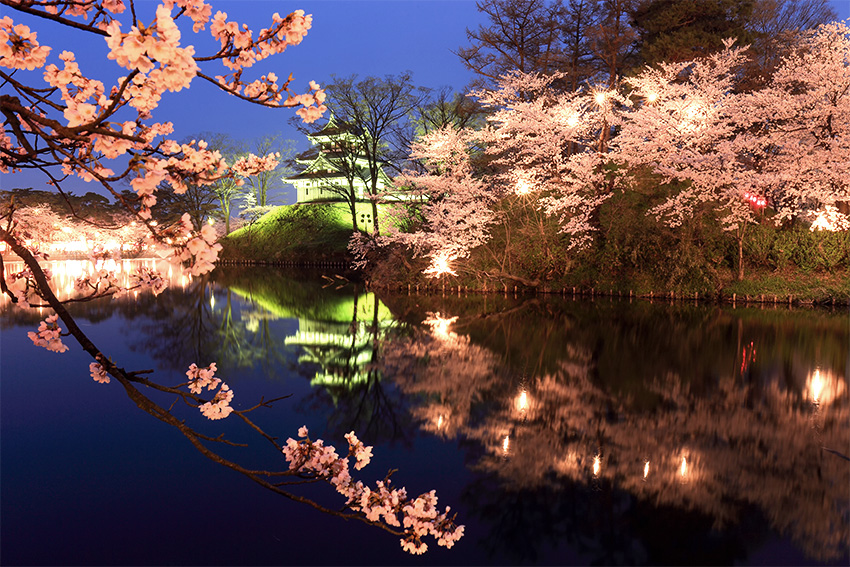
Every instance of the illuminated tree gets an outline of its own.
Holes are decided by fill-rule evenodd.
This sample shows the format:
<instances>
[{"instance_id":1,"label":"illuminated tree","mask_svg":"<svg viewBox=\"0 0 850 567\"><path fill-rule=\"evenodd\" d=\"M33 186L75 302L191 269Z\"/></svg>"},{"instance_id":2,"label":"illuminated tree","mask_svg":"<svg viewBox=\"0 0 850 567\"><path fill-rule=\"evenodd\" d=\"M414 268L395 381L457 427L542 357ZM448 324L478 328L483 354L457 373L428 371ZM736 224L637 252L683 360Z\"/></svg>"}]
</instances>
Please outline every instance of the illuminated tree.
<instances>
[{"instance_id":1,"label":"illuminated tree","mask_svg":"<svg viewBox=\"0 0 850 567\"><path fill-rule=\"evenodd\" d=\"M395 234L380 243L400 242L432 260L426 274L452 273L451 261L469 256L471 250L488 242L492 226L497 222L507 230L517 230L517 242L529 238L542 242L546 239L543 215L552 216L570 237L572 246L581 247L595 229L592 217L597 208L612 192L615 184L608 167L607 146L611 130L619 121L619 109L626 101L614 91L590 89L574 93L559 93L550 86L557 76L513 74L503 77L498 90L476 93L484 107L490 110L489 127L480 130L445 128L422 137L413 147L412 158L425 164L426 174L405 176L404 183L427 195L427 203L420 210L424 223L411 233ZM500 270L489 275L536 286L540 284L512 272L506 254L492 254ZM472 162L473 154L481 154L488 162L483 172Z\"/></svg>"},{"instance_id":2,"label":"illuminated tree","mask_svg":"<svg viewBox=\"0 0 850 567\"><path fill-rule=\"evenodd\" d=\"M681 225L706 203L722 211L725 230L735 231L738 244L738 277L743 278L742 246L747 224L756 222L757 216L743 195L751 186L751 168L739 158L735 144L736 136L749 125L750 119L746 111L743 95L735 91L737 75L745 59L745 48L732 46L728 41L724 50L710 57L679 63L661 64L627 80L639 101L639 110L629 114L614 143L622 159L632 168L649 165L666 180L681 180L687 183L684 189L651 211L674 227Z\"/></svg>"},{"instance_id":3,"label":"illuminated tree","mask_svg":"<svg viewBox=\"0 0 850 567\"><path fill-rule=\"evenodd\" d=\"M740 92L737 88L746 59L745 49L727 42L725 49L711 57L678 64L662 64L628 80L639 102L637 111L629 113L615 142L620 158L630 167L648 165L665 178L686 182L685 188L651 211L674 227L680 225L705 203L721 213L725 229L735 233L738 251L737 278L744 278L743 245L747 225L757 222L767 206L777 212L777 221L796 217L812 208L834 216L835 229L845 226L846 220L835 210L838 203L848 200L847 165L850 152L846 140L850 122L850 101L848 97L850 49L847 26L836 22L812 32L783 62L766 88L752 93Z\"/></svg>"},{"instance_id":4,"label":"illuminated tree","mask_svg":"<svg viewBox=\"0 0 850 567\"><path fill-rule=\"evenodd\" d=\"M172 261L186 265L184 276L197 276L212 271L220 247L209 224L195 231L187 212L178 222L163 227L152 220L151 208L156 206L158 192L184 193L189 185L203 186L225 178L246 177L276 168L277 156L246 156L229 165L202 140L181 144L167 138L174 125L153 120L162 95L187 89L195 79L203 80L242 100L271 108L294 107L305 122L312 122L323 114L325 93L312 81L307 95L290 91L291 77L281 84L273 72L250 82L242 76L255 63L301 43L313 19L300 10L283 17L274 13L270 27L255 33L200 0L166 0L155 6L130 0L45 1L2 1L12 14L25 22L29 16L63 29L67 48L81 35L105 38L109 59L119 66L113 86L89 77L86 63L66 49L58 53L38 40L37 33L5 14L0 20L0 75L6 90L0 99L4 120L0 134L0 173L32 168L43 173L54 190L64 194L62 183L68 175L99 184L160 242L173 245ZM464 531L437 509L433 491L414 498L384 480L373 490L350 476L348 456L354 457L357 471L370 462L371 451L352 434L345 435L349 446L343 457L321 440L310 440L306 428L282 446L250 420L249 412L269 404L265 399L249 410L235 410L230 404L235 394L218 376L215 362L203 368L192 362L182 383L172 387L145 377L148 372L127 371L98 348L77 324L51 286L49 270L39 265L40 252L28 244L11 207L1 220L0 237L27 267L19 273L7 274L0 263L1 290L20 307L49 307L54 311L29 336L35 345L57 353L69 349L62 339L71 335L92 358L90 377L102 384L115 379L139 408L179 430L203 455L243 474L268 489L336 515L359 519L401 536L402 548L417 554L428 548L421 538L430 534L442 545L451 547ZM179 399L214 421L233 415L288 460L288 470L274 472L248 469L219 455L209 447L224 440L200 434L170 410ZM96 268L79 276L74 285L77 294L68 301L83 301L132 289L151 288L158 295L167 285L162 275L145 267L130 275L130 285L123 285L114 272ZM337 513L287 491L281 476L330 482L346 500L347 511ZM208 54L196 54L194 46L181 43L188 26L194 34L208 27L218 47ZM170 398L163 407L141 390ZM129 182L132 194L115 189L119 182Z\"/></svg>"},{"instance_id":5,"label":"illuminated tree","mask_svg":"<svg viewBox=\"0 0 850 567\"><path fill-rule=\"evenodd\" d=\"M845 23L835 22L808 32L780 65L767 87L748 98L746 112L757 127L741 135L747 156L758 165L756 169L759 194L769 200L782 220L793 218L809 210L823 218L842 203L850 200L850 182L848 178L850 158L850 30ZM846 215L833 214L834 219L829 223L833 229L850 227Z\"/></svg>"}]
</instances>

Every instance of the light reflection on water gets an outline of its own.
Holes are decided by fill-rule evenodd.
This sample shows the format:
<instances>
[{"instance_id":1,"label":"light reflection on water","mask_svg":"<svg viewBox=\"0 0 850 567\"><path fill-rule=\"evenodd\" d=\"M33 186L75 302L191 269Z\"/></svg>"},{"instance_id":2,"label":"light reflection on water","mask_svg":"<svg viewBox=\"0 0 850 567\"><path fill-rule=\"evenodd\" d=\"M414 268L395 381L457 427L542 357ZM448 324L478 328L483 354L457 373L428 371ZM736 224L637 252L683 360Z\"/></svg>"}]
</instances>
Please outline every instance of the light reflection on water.
<instances>
[{"instance_id":1,"label":"light reflection on water","mask_svg":"<svg viewBox=\"0 0 850 567\"><path fill-rule=\"evenodd\" d=\"M119 284L125 288L131 287L130 276L133 271L141 267L157 270L166 278L170 287L177 287L184 288L192 282L192 276L183 274L180 268L160 259L118 259L107 258L94 260L59 260L42 262L42 266L50 270L52 276L50 280L57 297L63 301L77 296L74 286L75 281L85 274L94 275L103 270L115 273ZM3 263L7 274L12 274L23 271L26 267L23 261L7 261ZM0 309L12 304L9 297L4 294L0 294ZM139 292L133 291L131 295L137 298Z\"/></svg>"},{"instance_id":2,"label":"light reflection on water","mask_svg":"<svg viewBox=\"0 0 850 567\"><path fill-rule=\"evenodd\" d=\"M540 495L542 507L553 492L570 495L576 507L597 506L598 494L628 494L639 503L707 516L721 533L733 535L753 508L770 528L787 537L812 560L839 561L846 556L850 517L850 435L847 387L848 328L843 314L783 312L763 313L695 306L599 305L559 300L495 298L378 297L353 288L330 290L289 280L217 270L215 286L183 280L172 271L171 286L184 290L166 299L169 318L198 317L191 326L214 333L197 360L226 360L231 370L269 362L276 348L296 349L300 372L316 394L326 393L333 402L323 409L330 423L349 424L365 407L379 415L365 392L400 392L387 409L408 416L399 423L446 441L442 452L466 451L467 470L449 470L447 477L464 480L473 494L462 507L478 530L497 532L506 520L495 513L474 483L481 477L496 481L494 498L510 499L510 494ZM631 502L611 511L613 525L628 526L624 541L647 536L630 520L644 504ZM580 524L558 518L564 525L562 537L571 546L583 538L603 537ZM80 274L82 266L53 267L60 289ZM275 337L267 323L277 320L297 321L297 329ZM670 562L669 549L656 556L635 555L624 562ZM372 418L375 435L393 438L385 422ZM544 532L552 528L528 521L519 531ZM650 515L643 523L663 531L663 520ZM183 350L174 346L157 354L165 361ZM616 542L596 558L610 563ZM117 265L126 275L130 265ZM2 302L0 314L11 308Z\"/></svg>"}]
</instances>

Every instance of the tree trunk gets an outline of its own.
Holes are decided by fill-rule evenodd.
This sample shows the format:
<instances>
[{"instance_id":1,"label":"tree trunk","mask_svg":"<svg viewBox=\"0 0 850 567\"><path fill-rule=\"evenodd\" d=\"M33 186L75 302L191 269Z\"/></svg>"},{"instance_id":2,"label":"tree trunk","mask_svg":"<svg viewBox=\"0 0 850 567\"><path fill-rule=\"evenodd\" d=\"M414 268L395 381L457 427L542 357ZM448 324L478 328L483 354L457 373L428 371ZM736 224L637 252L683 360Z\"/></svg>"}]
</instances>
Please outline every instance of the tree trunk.
<instances>
[{"instance_id":1,"label":"tree trunk","mask_svg":"<svg viewBox=\"0 0 850 567\"><path fill-rule=\"evenodd\" d=\"M350 211L352 215L352 224L354 232L359 232L357 220L356 202L352 199L353 200L349 200L349 205Z\"/></svg>"},{"instance_id":2,"label":"tree trunk","mask_svg":"<svg viewBox=\"0 0 850 567\"><path fill-rule=\"evenodd\" d=\"M745 228L743 226L738 229L737 237L738 251L737 281L742 281L744 277L743 252L743 241L745 232Z\"/></svg>"},{"instance_id":3,"label":"tree trunk","mask_svg":"<svg viewBox=\"0 0 850 567\"><path fill-rule=\"evenodd\" d=\"M377 205L377 201L374 197L371 202L372 206L373 222L374 231L373 234L376 238L380 234L379 232L378 209Z\"/></svg>"}]
</instances>

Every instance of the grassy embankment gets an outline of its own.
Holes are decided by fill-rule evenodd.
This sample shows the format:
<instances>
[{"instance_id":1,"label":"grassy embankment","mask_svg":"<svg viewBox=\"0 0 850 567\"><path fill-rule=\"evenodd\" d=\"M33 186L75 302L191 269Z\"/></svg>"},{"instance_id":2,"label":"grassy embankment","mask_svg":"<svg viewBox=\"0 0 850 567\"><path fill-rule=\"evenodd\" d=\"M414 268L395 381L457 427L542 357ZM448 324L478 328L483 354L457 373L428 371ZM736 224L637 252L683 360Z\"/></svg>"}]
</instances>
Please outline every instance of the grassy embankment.
<instances>
[{"instance_id":1,"label":"grassy embankment","mask_svg":"<svg viewBox=\"0 0 850 567\"><path fill-rule=\"evenodd\" d=\"M268 213L252 224L238 229L220 241L224 247L219 257L226 263L257 263L310 265L337 264L346 267L350 262L347 245L352 233L352 223L349 211L344 204L310 204L281 206Z\"/></svg>"},{"instance_id":2,"label":"grassy embankment","mask_svg":"<svg viewBox=\"0 0 850 567\"><path fill-rule=\"evenodd\" d=\"M367 277L374 286L392 289L458 287L472 291L528 291L532 289L554 292L608 294L664 297L673 292L677 298L716 298L776 302L796 301L845 304L850 302L850 233L813 233L802 227L775 228L768 226L751 226L744 242L745 279L736 282L737 249L733 238L719 230L716 220L706 217L677 232L664 228L643 213L635 204L619 201L602 208L599 221L601 228L592 246L580 252L570 249L567 240L554 223L538 219L520 226L494 228L491 241L456 266L458 274L435 281L421 275L427 263L403 250L382 251L372 261ZM313 265L329 265L346 271L351 262L346 246L352 231L350 216L345 206L324 204L280 207L255 223L224 238L222 257L225 262Z\"/></svg>"}]
</instances>

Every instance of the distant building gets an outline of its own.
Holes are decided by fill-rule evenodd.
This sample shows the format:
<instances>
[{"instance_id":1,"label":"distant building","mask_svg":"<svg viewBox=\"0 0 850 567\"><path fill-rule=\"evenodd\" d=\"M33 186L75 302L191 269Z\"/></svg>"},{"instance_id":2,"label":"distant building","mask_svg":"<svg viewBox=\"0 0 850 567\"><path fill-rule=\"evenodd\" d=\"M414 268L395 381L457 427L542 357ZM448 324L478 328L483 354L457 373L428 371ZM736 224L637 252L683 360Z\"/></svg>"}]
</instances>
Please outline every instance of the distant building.
<instances>
[{"instance_id":1,"label":"distant building","mask_svg":"<svg viewBox=\"0 0 850 567\"><path fill-rule=\"evenodd\" d=\"M366 156L357 150L359 143L355 127L338 120L331 114L325 126L318 131L307 136L312 145L310 149L296 156L295 161L305 168L300 172L283 180L295 186L297 203L348 203L347 199L340 193L350 186L348 177L352 178L357 202L358 226L362 229L369 230L374 227L369 191L371 180ZM384 172L383 168L379 168L377 188L385 200L404 200L404 196L394 193L395 188L392 179ZM349 167L348 176L345 171L345 167ZM352 175L359 170L360 175Z\"/></svg>"}]
</instances>

